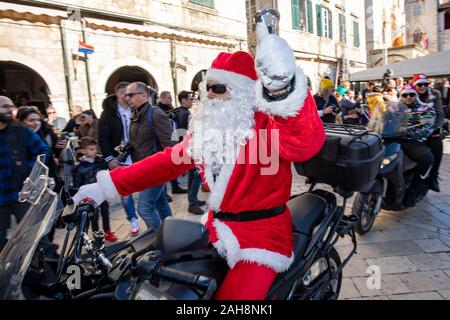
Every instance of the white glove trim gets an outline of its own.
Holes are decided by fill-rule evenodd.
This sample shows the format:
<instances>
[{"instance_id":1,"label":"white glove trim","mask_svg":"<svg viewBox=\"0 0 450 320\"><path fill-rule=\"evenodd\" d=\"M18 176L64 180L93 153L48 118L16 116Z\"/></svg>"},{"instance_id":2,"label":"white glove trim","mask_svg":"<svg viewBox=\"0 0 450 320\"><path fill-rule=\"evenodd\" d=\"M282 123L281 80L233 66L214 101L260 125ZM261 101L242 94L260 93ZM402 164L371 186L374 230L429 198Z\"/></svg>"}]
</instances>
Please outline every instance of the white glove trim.
<instances>
[{"instance_id":1,"label":"white glove trim","mask_svg":"<svg viewBox=\"0 0 450 320\"><path fill-rule=\"evenodd\" d=\"M120 195L115 186L111 178L110 174L108 170L103 170L98 172L96 176L97 180L97 182L99 185L101 189L104 194L107 201L112 201L120 199Z\"/></svg>"},{"instance_id":2,"label":"white glove trim","mask_svg":"<svg viewBox=\"0 0 450 320\"><path fill-rule=\"evenodd\" d=\"M251 89L255 85L255 81L247 77L237 73L229 71L218 69L207 69L206 80L211 80L221 84L228 84L235 87L245 88L250 87ZM206 91L206 81L204 81L205 89Z\"/></svg>"},{"instance_id":3,"label":"white glove trim","mask_svg":"<svg viewBox=\"0 0 450 320\"><path fill-rule=\"evenodd\" d=\"M307 86L307 79L301 67L297 65L296 69L295 80L295 89L286 99L279 101L270 102L266 100L263 96L263 87L262 83L260 79L257 80L255 89L256 91L256 103L258 110L267 114L274 116L280 116L284 118L296 116L300 111L303 106L305 99L306 99L308 87Z\"/></svg>"}]
</instances>

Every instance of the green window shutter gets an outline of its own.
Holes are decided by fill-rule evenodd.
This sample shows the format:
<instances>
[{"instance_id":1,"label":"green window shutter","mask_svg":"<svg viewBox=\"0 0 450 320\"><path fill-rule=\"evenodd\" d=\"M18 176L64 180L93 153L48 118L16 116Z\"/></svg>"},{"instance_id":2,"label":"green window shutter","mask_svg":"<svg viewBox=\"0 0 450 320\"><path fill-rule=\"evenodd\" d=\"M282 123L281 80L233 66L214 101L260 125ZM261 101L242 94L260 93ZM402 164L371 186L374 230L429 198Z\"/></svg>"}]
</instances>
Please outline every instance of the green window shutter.
<instances>
[{"instance_id":1,"label":"green window shutter","mask_svg":"<svg viewBox=\"0 0 450 320\"><path fill-rule=\"evenodd\" d=\"M317 34L318 36L322 36L322 11L321 13L322 6L317 4L316 3L316 7L317 25Z\"/></svg>"},{"instance_id":2,"label":"green window shutter","mask_svg":"<svg viewBox=\"0 0 450 320\"><path fill-rule=\"evenodd\" d=\"M205 6L210 8L214 8L214 0L189 0L189 2L194 3L196 4Z\"/></svg>"},{"instance_id":3,"label":"green window shutter","mask_svg":"<svg viewBox=\"0 0 450 320\"><path fill-rule=\"evenodd\" d=\"M293 0L291 1L292 15L292 25L293 29L300 29L300 10L299 1L301 0Z\"/></svg>"},{"instance_id":4,"label":"green window shutter","mask_svg":"<svg viewBox=\"0 0 450 320\"><path fill-rule=\"evenodd\" d=\"M313 9L311 0L307 0L307 8L308 26L308 32L312 33L314 32L313 21Z\"/></svg>"},{"instance_id":5,"label":"green window shutter","mask_svg":"<svg viewBox=\"0 0 450 320\"><path fill-rule=\"evenodd\" d=\"M354 36L354 45L355 47L359 47L360 46L359 23L356 21L353 22Z\"/></svg>"},{"instance_id":6,"label":"green window shutter","mask_svg":"<svg viewBox=\"0 0 450 320\"><path fill-rule=\"evenodd\" d=\"M332 18L332 14L331 10L327 9L328 10L329 22L329 38L332 39L333 37L333 27Z\"/></svg>"},{"instance_id":7,"label":"green window shutter","mask_svg":"<svg viewBox=\"0 0 450 320\"><path fill-rule=\"evenodd\" d=\"M346 41L346 19L344 15L343 14L339 14L339 41L345 43Z\"/></svg>"}]
</instances>

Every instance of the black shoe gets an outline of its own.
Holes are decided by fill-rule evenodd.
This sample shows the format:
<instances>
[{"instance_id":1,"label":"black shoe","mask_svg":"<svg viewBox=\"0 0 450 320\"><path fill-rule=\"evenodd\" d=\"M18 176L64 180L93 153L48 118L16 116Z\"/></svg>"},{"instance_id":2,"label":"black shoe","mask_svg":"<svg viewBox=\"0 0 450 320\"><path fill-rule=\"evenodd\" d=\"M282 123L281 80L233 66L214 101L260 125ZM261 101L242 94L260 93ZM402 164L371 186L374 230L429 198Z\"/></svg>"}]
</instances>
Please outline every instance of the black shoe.
<instances>
[{"instance_id":1,"label":"black shoe","mask_svg":"<svg viewBox=\"0 0 450 320\"><path fill-rule=\"evenodd\" d=\"M189 212L195 215L200 215L204 214L204 210L199 207L198 204L193 205L188 207L188 212Z\"/></svg>"},{"instance_id":2,"label":"black shoe","mask_svg":"<svg viewBox=\"0 0 450 320\"><path fill-rule=\"evenodd\" d=\"M167 196L167 200L169 203L173 201L173 200L169 195L165 195Z\"/></svg>"},{"instance_id":3,"label":"black shoe","mask_svg":"<svg viewBox=\"0 0 450 320\"><path fill-rule=\"evenodd\" d=\"M203 206L206 205L206 201L197 201L197 205L199 206Z\"/></svg>"},{"instance_id":4,"label":"black shoe","mask_svg":"<svg viewBox=\"0 0 450 320\"><path fill-rule=\"evenodd\" d=\"M432 178L431 180L430 178L429 189L431 190L438 193L440 192L440 188L438 178Z\"/></svg>"},{"instance_id":5,"label":"black shoe","mask_svg":"<svg viewBox=\"0 0 450 320\"><path fill-rule=\"evenodd\" d=\"M410 208L415 206L416 204L416 199L415 195L407 194L405 197L403 202L405 206L406 207Z\"/></svg>"},{"instance_id":6,"label":"black shoe","mask_svg":"<svg viewBox=\"0 0 450 320\"><path fill-rule=\"evenodd\" d=\"M185 194L187 193L187 189L184 189L180 187L176 187L178 188L173 188L172 190L172 194Z\"/></svg>"}]
</instances>

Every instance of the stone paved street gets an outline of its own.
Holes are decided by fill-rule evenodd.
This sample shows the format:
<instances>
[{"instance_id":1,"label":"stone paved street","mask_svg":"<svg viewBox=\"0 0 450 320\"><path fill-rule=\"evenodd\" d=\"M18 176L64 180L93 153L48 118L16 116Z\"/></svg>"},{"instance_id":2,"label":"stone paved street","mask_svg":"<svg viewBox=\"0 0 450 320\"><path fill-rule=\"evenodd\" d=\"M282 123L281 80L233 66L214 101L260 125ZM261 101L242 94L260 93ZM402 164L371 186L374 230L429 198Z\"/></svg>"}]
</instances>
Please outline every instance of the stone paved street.
<instances>
[{"instance_id":1,"label":"stone paved street","mask_svg":"<svg viewBox=\"0 0 450 320\"><path fill-rule=\"evenodd\" d=\"M425 199L414 208L401 212L382 211L377 218L371 232L362 237L358 236L358 252L352 259L344 270L344 278L340 295L340 299L431 299L435 300L450 299L450 150L449 145L446 141L444 160L440 172L442 193L429 192ZM125 214L120 204L112 205L111 223L113 230L120 239L129 239L129 225L126 219ZM187 195L174 195L171 207L176 217L195 221L199 218L187 212ZM380 289L368 289L367 282L369 275L366 269L370 266L379 266L381 273L381 284ZM346 238L338 241L338 250L342 257L352 249L351 240ZM293 195L305 190L304 178L294 174ZM186 186L186 177L181 177L180 182ZM203 199L207 199L207 194L201 193L199 197ZM347 207L347 212L351 210L352 198ZM62 235L60 229L56 237L60 239Z\"/></svg>"}]
</instances>

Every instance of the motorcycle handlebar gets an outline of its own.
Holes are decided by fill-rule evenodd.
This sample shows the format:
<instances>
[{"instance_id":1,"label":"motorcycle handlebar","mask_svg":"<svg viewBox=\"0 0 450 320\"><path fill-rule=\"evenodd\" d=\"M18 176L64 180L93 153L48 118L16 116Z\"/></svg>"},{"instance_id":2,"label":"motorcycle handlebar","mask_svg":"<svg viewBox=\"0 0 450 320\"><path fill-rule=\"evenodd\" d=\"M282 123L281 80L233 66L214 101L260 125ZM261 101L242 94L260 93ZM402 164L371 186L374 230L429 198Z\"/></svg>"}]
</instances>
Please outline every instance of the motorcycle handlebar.
<instances>
[{"instance_id":1,"label":"motorcycle handlebar","mask_svg":"<svg viewBox=\"0 0 450 320\"><path fill-rule=\"evenodd\" d=\"M143 273L148 274L153 274L164 279L178 283L204 290L211 288L211 286L216 286L216 280L208 277L172 268L163 266L155 266L155 264L150 262L142 262L144 263L139 263L138 267Z\"/></svg>"}]
</instances>

